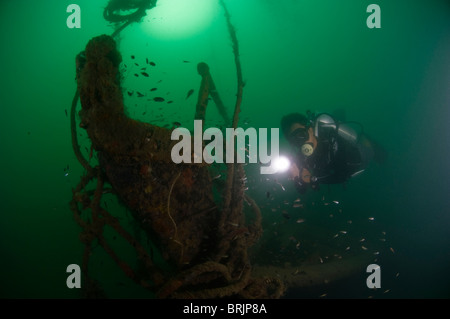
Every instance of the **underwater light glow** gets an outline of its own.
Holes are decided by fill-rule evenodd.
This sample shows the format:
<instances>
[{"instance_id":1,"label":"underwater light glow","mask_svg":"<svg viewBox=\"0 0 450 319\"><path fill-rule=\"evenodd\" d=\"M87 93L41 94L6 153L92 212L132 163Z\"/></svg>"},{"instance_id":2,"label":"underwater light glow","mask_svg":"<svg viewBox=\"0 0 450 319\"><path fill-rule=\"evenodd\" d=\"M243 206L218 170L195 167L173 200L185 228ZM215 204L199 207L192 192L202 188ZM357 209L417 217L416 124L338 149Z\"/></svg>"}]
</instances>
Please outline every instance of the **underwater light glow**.
<instances>
[{"instance_id":1,"label":"underwater light glow","mask_svg":"<svg viewBox=\"0 0 450 319\"><path fill-rule=\"evenodd\" d=\"M290 167L291 164L288 158L283 156L281 156L273 160L273 166L275 170L277 173L281 173L287 171Z\"/></svg>"},{"instance_id":2,"label":"underwater light glow","mask_svg":"<svg viewBox=\"0 0 450 319\"><path fill-rule=\"evenodd\" d=\"M156 7L149 11L147 16L141 24L142 27L146 33L155 38L170 40L190 37L208 28L217 14L219 7L218 1L214 0L158 0Z\"/></svg>"}]
</instances>

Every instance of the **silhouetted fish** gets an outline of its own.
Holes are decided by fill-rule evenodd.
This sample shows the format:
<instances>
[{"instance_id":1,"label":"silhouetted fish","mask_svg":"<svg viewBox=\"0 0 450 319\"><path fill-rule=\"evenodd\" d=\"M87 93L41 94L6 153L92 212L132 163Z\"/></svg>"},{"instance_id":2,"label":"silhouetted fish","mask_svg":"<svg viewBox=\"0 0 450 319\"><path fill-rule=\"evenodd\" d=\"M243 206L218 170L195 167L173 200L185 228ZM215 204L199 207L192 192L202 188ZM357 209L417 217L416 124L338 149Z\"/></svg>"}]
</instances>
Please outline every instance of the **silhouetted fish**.
<instances>
[{"instance_id":1,"label":"silhouetted fish","mask_svg":"<svg viewBox=\"0 0 450 319\"><path fill-rule=\"evenodd\" d=\"M135 59L135 56L133 55L131 55L131 59Z\"/></svg>"},{"instance_id":2,"label":"silhouetted fish","mask_svg":"<svg viewBox=\"0 0 450 319\"><path fill-rule=\"evenodd\" d=\"M163 102L164 100L164 98L160 97L155 97L152 99L156 102Z\"/></svg>"},{"instance_id":3,"label":"silhouetted fish","mask_svg":"<svg viewBox=\"0 0 450 319\"><path fill-rule=\"evenodd\" d=\"M188 91L186 98L187 99L193 94L194 90L195 89L192 89Z\"/></svg>"},{"instance_id":4,"label":"silhouetted fish","mask_svg":"<svg viewBox=\"0 0 450 319\"><path fill-rule=\"evenodd\" d=\"M148 63L152 66L153 66L157 65L153 62L150 62Z\"/></svg>"},{"instance_id":5,"label":"silhouetted fish","mask_svg":"<svg viewBox=\"0 0 450 319\"><path fill-rule=\"evenodd\" d=\"M157 89L158 88L154 88L150 89L150 91L156 91Z\"/></svg>"},{"instance_id":6,"label":"silhouetted fish","mask_svg":"<svg viewBox=\"0 0 450 319\"><path fill-rule=\"evenodd\" d=\"M136 77L140 76L139 75L135 73L134 76Z\"/></svg>"},{"instance_id":7,"label":"silhouetted fish","mask_svg":"<svg viewBox=\"0 0 450 319\"><path fill-rule=\"evenodd\" d=\"M149 74L145 72L141 72L142 75L146 77L149 77Z\"/></svg>"},{"instance_id":8,"label":"silhouetted fish","mask_svg":"<svg viewBox=\"0 0 450 319\"><path fill-rule=\"evenodd\" d=\"M132 90L131 92L129 91L126 93L130 96L132 96L133 92Z\"/></svg>"},{"instance_id":9,"label":"silhouetted fish","mask_svg":"<svg viewBox=\"0 0 450 319\"><path fill-rule=\"evenodd\" d=\"M181 123L179 122L173 122L173 125L176 127L180 127L181 125Z\"/></svg>"},{"instance_id":10,"label":"silhouetted fish","mask_svg":"<svg viewBox=\"0 0 450 319\"><path fill-rule=\"evenodd\" d=\"M139 93L141 92L136 91L138 97L142 97L145 95L141 93Z\"/></svg>"},{"instance_id":11,"label":"silhouetted fish","mask_svg":"<svg viewBox=\"0 0 450 319\"><path fill-rule=\"evenodd\" d=\"M173 101L168 101L167 104L169 104L173 103Z\"/></svg>"},{"instance_id":12,"label":"silhouetted fish","mask_svg":"<svg viewBox=\"0 0 450 319\"><path fill-rule=\"evenodd\" d=\"M146 63L149 64L148 58L146 58Z\"/></svg>"},{"instance_id":13,"label":"silhouetted fish","mask_svg":"<svg viewBox=\"0 0 450 319\"><path fill-rule=\"evenodd\" d=\"M283 217L287 219L290 219L290 215L285 211L283 211L282 214Z\"/></svg>"},{"instance_id":14,"label":"silhouetted fish","mask_svg":"<svg viewBox=\"0 0 450 319\"><path fill-rule=\"evenodd\" d=\"M65 112L66 118L68 115L67 108L66 110L65 108Z\"/></svg>"},{"instance_id":15,"label":"silhouetted fish","mask_svg":"<svg viewBox=\"0 0 450 319\"><path fill-rule=\"evenodd\" d=\"M184 60L183 59L183 63L190 63L190 61Z\"/></svg>"}]
</instances>

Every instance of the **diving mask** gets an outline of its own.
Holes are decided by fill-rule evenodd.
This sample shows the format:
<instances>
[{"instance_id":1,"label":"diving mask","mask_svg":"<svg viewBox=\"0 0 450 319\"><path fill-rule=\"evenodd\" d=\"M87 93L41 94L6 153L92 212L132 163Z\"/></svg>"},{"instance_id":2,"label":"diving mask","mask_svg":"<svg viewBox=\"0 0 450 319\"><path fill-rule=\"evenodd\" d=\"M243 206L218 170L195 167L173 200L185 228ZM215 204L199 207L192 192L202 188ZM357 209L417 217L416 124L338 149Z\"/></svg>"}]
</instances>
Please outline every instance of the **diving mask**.
<instances>
[{"instance_id":1,"label":"diving mask","mask_svg":"<svg viewBox=\"0 0 450 319\"><path fill-rule=\"evenodd\" d=\"M295 145L298 146L303 145L309 138L309 134L307 128L297 128L289 134L289 138L288 138L290 143Z\"/></svg>"}]
</instances>

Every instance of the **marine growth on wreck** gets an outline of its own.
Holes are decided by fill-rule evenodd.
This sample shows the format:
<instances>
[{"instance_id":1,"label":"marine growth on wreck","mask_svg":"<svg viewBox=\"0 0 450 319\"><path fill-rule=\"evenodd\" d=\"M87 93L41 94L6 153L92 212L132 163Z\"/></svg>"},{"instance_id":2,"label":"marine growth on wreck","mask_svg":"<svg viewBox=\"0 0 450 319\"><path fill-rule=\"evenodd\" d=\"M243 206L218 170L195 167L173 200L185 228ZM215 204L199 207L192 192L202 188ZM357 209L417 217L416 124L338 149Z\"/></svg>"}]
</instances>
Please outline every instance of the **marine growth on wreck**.
<instances>
[{"instance_id":1,"label":"marine growth on wreck","mask_svg":"<svg viewBox=\"0 0 450 319\"><path fill-rule=\"evenodd\" d=\"M158 298L282 298L288 290L324 284L344 277L360 269L370 258L364 253L327 260L310 252L289 261L263 262L263 256L273 252L264 249L265 243L275 240L263 223L260 206L247 192L247 174L244 164L235 163L221 164L175 164L171 159L171 150L176 142L171 139L172 130L181 124L177 123L172 127L162 127L133 119L127 115L124 99L125 92L121 84L121 69L122 55L116 39L126 27L141 20L156 4L156 0L129 1L111 0L104 11L104 18L117 26L112 35L99 35L91 39L76 58L76 74L77 88L71 108L72 143L75 154L85 171L73 193L70 205L75 219L81 228L80 239L84 246L84 253L82 257L83 287L84 296L91 298L108 296L89 271L93 245L99 245L135 284L143 287ZM216 86L213 79L214 70L210 69L207 61L199 61L197 68L200 82L191 84L198 89L187 92L186 99L197 99L192 119L204 121L209 101L213 103L225 122L232 128L237 127L245 89L241 67L238 36L225 2L221 0L220 4L224 13L225 20L232 45L236 77L235 105L231 108L225 106L220 96L221 88ZM101 198L107 195L116 197L128 209L138 228L145 233L166 263L155 262L154 252L135 234L128 231L120 219L111 214ZM125 262L108 241L104 233L110 228L128 243L129 249L136 252L136 265ZM95 155L99 162L94 165L82 155L77 137L78 130L85 130L91 143L90 157ZM134 76L149 76L147 69ZM300 242L293 238L293 247L299 248ZM164 102L164 97L154 97L155 102ZM146 63L151 66L156 64L147 59ZM224 173L219 178L216 171Z\"/></svg>"}]
</instances>

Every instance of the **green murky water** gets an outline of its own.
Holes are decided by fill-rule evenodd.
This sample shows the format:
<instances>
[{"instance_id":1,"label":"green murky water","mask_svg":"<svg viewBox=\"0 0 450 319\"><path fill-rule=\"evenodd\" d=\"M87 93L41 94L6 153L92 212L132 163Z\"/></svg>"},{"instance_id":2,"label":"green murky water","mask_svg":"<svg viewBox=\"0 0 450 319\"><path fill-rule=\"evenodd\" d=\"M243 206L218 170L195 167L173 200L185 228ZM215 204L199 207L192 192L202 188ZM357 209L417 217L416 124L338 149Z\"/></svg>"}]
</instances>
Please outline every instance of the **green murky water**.
<instances>
[{"instance_id":1,"label":"green murky water","mask_svg":"<svg viewBox=\"0 0 450 319\"><path fill-rule=\"evenodd\" d=\"M262 205L264 236L255 250L263 248L267 253L254 259L255 264L271 262L281 266L304 261L328 261L346 257L348 252L368 250L382 269L382 288L375 292L366 288L364 271L345 281L322 287L290 292L288 298L327 296L333 298L450 298L449 174L450 150L450 4L446 1L377 1L381 9L381 29L369 29L366 25L368 1L301 0L227 0L239 41L245 88L239 127L278 127L282 115L296 111L332 112L343 108L348 120L361 122L367 132L389 151L389 162L384 166L372 164L366 172L343 186L324 187L301 197L302 208L294 202L299 196L285 176L260 176L253 165L247 165L249 193ZM69 208L72 191L84 171L72 152L69 117L71 101L75 92L75 57L93 36L114 32L101 15L107 1L22 1L4 1L0 4L1 60L0 119L1 142L0 261L0 297L5 298L79 298L80 292L66 288L67 264L81 264L82 246L78 239L80 231ZM196 63L203 61L208 63L219 91L231 115L236 93L236 78L231 43L222 10L216 0L192 4L189 19L162 9L171 7L170 0L159 2L141 24L133 24L123 31L118 42L127 70L123 72L124 90L145 92L146 98L125 95L128 114L134 118L162 126L176 122L192 128L196 93L186 100L189 89L199 90L200 78L196 71ZM111 298L153 297L128 280L100 248L96 248L91 270ZM67 5L76 2L82 10L81 29L67 29ZM123 223L132 229L132 220L112 196L104 198L111 211L123 217ZM205 125L214 126L223 125L217 109L209 107ZM127 260L135 257L119 239L109 234L114 246ZM155 63L148 77L134 76L147 59ZM90 143L83 133L80 138L82 151L87 157ZM174 103L148 103L147 98L158 96ZM188 27L206 9L205 20L194 27Z\"/></svg>"}]
</instances>

